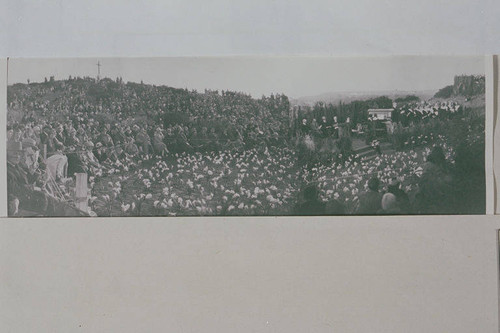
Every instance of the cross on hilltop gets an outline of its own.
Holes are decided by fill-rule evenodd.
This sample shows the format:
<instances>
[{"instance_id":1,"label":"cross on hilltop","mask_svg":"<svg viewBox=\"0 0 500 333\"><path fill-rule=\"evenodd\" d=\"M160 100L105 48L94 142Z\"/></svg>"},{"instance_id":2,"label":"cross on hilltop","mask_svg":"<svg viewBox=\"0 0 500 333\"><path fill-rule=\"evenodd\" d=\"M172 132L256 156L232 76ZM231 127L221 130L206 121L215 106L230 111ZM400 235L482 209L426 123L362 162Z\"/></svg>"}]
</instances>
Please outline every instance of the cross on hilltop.
<instances>
[{"instance_id":1,"label":"cross on hilltop","mask_svg":"<svg viewBox=\"0 0 500 333\"><path fill-rule=\"evenodd\" d=\"M97 64L96 64L98 68L98 71L97 80L100 80L100 69L101 65L99 60Z\"/></svg>"}]
</instances>

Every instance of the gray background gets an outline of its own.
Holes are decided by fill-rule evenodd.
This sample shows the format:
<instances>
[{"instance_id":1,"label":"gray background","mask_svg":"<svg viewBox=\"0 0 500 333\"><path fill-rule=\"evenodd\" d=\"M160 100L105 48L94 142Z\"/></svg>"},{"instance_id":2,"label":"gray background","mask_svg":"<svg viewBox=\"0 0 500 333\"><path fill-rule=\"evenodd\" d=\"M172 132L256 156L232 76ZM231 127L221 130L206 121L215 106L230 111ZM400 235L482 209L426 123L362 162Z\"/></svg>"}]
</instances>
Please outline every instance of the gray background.
<instances>
[{"instance_id":1,"label":"gray background","mask_svg":"<svg viewBox=\"0 0 500 333\"><path fill-rule=\"evenodd\" d=\"M493 217L462 217L331 218L191 219L164 219L10 220L1 222L0 245L0 262L1 332L370 332L497 332L497 220Z\"/></svg>"},{"instance_id":2,"label":"gray background","mask_svg":"<svg viewBox=\"0 0 500 333\"><path fill-rule=\"evenodd\" d=\"M499 54L500 6L497 0L421 0L415 1L395 0L391 1L355 0L348 1L330 0L249 0L152 0L148 1L128 0L48 0L44 1L24 0L3 0L4 7L0 14L0 47L4 56L38 57L91 56L144 56L262 54L376 55L381 54Z\"/></svg>"},{"instance_id":3,"label":"gray background","mask_svg":"<svg viewBox=\"0 0 500 333\"><path fill-rule=\"evenodd\" d=\"M0 331L5 332L235 332L498 332L498 257L497 232L500 222L495 216L456 217L348 218L183 219L0 220ZM473 54L500 53L499 1L243 1L43 1L8 1L0 14L0 55L25 57L215 55L245 54L360 55L397 54Z\"/></svg>"}]
</instances>

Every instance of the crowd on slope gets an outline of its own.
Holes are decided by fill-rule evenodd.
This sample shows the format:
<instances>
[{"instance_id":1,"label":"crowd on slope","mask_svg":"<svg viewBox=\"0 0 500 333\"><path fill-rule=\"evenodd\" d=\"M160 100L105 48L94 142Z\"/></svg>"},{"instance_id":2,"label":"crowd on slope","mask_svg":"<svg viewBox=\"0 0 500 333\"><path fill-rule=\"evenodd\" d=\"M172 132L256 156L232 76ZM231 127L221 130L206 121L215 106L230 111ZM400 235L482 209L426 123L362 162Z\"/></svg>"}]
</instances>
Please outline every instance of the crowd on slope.
<instances>
[{"instance_id":1,"label":"crowd on slope","mask_svg":"<svg viewBox=\"0 0 500 333\"><path fill-rule=\"evenodd\" d=\"M223 150L241 150L257 146L279 144L288 135L286 121L282 121L289 108L288 98L284 94L256 99L243 93L228 91L207 91L203 93L160 86L130 83L124 83L120 78L115 81L107 79L97 81L92 78L71 78L65 81L52 81L39 84L15 85L9 88L8 147L10 163L22 168L20 183L26 183L53 196L57 194L58 189L50 185L54 182L64 185L76 173L84 172L91 176L99 176L108 162L118 160L126 162L136 161L156 155L161 156L183 152L203 152ZM62 196L71 196L63 191Z\"/></svg>"},{"instance_id":2,"label":"crowd on slope","mask_svg":"<svg viewBox=\"0 0 500 333\"><path fill-rule=\"evenodd\" d=\"M91 178L106 177L118 164L126 173L128 168L150 159L161 159L180 153L202 153L224 151L241 152L245 150L282 144L288 138L287 119L289 104L287 96L279 95L257 99L241 93L226 91L206 91L202 93L180 89L122 82L107 79L98 81L88 77L9 88L8 154L10 212L18 213L20 198L42 202L41 207L46 206L46 195L68 200L74 196L74 174L85 173ZM366 199L359 195L359 207L348 210L359 214L423 212L422 199L414 200L411 205L401 204L402 193L395 190L382 195L380 200ZM349 117L340 125L336 119L329 124L324 117L310 125L303 121L301 127L301 133L338 137L346 127L351 131ZM296 214L309 213L308 205L316 200L317 189L306 190ZM375 197L376 180L372 180L368 185L367 198ZM376 209L367 209L365 202L381 201ZM439 106L450 112L460 111L457 105ZM442 164L430 164L441 166L423 174L438 174L436 170L446 170ZM331 208L320 210L315 214L336 214ZM441 114L424 108L419 114ZM391 187L402 190L396 181ZM23 186L29 188L30 192L22 191ZM438 180L448 179L442 176Z\"/></svg>"}]
</instances>

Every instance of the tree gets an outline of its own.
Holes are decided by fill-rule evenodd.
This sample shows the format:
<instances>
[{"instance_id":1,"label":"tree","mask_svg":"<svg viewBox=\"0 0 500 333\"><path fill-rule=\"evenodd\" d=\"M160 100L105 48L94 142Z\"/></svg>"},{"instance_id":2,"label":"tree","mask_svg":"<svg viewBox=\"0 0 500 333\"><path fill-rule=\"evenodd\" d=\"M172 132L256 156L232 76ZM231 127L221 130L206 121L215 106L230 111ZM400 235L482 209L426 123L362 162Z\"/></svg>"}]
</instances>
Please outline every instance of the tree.
<instances>
[{"instance_id":1,"label":"tree","mask_svg":"<svg viewBox=\"0 0 500 333\"><path fill-rule=\"evenodd\" d=\"M396 98L395 101L395 102L400 103L406 103L417 102L421 99L418 96L414 95L406 95L408 96Z\"/></svg>"},{"instance_id":2,"label":"tree","mask_svg":"<svg viewBox=\"0 0 500 333\"><path fill-rule=\"evenodd\" d=\"M392 100L386 96L382 96L370 100L369 102L369 106L372 108L392 108L392 104L393 104Z\"/></svg>"},{"instance_id":3,"label":"tree","mask_svg":"<svg viewBox=\"0 0 500 333\"><path fill-rule=\"evenodd\" d=\"M452 96L453 92L453 85L449 85L439 90L434 96L436 98L449 98Z\"/></svg>"}]
</instances>

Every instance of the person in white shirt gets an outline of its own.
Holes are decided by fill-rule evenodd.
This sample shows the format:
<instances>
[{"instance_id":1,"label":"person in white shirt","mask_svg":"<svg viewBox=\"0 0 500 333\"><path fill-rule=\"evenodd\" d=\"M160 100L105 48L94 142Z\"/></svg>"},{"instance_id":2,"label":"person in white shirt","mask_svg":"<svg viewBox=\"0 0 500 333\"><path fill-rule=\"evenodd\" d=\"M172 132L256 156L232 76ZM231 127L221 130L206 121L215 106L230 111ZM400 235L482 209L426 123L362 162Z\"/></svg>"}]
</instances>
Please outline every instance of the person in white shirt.
<instances>
[{"instance_id":1,"label":"person in white shirt","mask_svg":"<svg viewBox=\"0 0 500 333\"><path fill-rule=\"evenodd\" d=\"M61 143L56 145L56 150L53 155L46 159L47 174L55 180L60 181L67 178L68 159L63 153L64 148Z\"/></svg>"}]
</instances>

